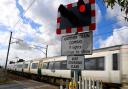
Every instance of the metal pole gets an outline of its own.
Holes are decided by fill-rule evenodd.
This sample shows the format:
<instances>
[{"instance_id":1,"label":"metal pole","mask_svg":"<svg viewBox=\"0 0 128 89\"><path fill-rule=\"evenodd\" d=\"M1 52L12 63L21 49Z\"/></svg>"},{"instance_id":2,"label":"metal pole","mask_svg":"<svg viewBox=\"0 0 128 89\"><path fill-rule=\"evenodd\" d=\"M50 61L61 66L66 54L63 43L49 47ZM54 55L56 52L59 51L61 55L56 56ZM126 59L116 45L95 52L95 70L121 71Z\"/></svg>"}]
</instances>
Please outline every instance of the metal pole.
<instances>
[{"instance_id":1,"label":"metal pole","mask_svg":"<svg viewBox=\"0 0 128 89\"><path fill-rule=\"evenodd\" d=\"M48 45L46 47L46 59L47 57Z\"/></svg>"},{"instance_id":2,"label":"metal pole","mask_svg":"<svg viewBox=\"0 0 128 89\"><path fill-rule=\"evenodd\" d=\"M12 33L11 31L10 36L8 48L6 59L5 69L6 75L7 73L7 65L9 53L11 41Z\"/></svg>"},{"instance_id":3,"label":"metal pole","mask_svg":"<svg viewBox=\"0 0 128 89\"><path fill-rule=\"evenodd\" d=\"M74 79L76 83L76 89L78 89L78 70L74 70Z\"/></svg>"},{"instance_id":4,"label":"metal pole","mask_svg":"<svg viewBox=\"0 0 128 89\"><path fill-rule=\"evenodd\" d=\"M82 82L84 81L81 80L81 76L79 76L79 89L82 89Z\"/></svg>"}]
</instances>

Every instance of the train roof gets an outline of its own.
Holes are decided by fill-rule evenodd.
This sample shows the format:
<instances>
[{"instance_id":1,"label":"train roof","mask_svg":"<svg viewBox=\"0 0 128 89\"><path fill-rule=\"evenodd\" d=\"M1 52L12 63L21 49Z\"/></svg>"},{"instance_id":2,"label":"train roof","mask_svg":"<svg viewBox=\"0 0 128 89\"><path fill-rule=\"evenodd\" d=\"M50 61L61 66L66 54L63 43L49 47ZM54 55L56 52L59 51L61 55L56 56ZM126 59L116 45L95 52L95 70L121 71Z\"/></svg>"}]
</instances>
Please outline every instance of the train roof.
<instances>
[{"instance_id":1,"label":"train roof","mask_svg":"<svg viewBox=\"0 0 128 89\"><path fill-rule=\"evenodd\" d=\"M128 44L121 44L123 45L118 45L107 47L95 49L93 51L95 54L96 52L109 51L120 50L123 46L127 46L126 49L127 47L128 49Z\"/></svg>"},{"instance_id":2,"label":"train roof","mask_svg":"<svg viewBox=\"0 0 128 89\"><path fill-rule=\"evenodd\" d=\"M122 46L125 46L123 45L117 45L113 46L107 47L95 49L92 51L95 53L105 51L109 51L120 50ZM31 60L27 60L30 61L37 61L50 59L62 57L66 57L67 56L63 56L59 55L60 56L56 56L44 58L38 58ZM127 45L128 47L128 44L124 44Z\"/></svg>"},{"instance_id":3,"label":"train roof","mask_svg":"<svg viewBox=\"0 0 128 89\"><path fill-rule=\"evenodd\" d=\"M117 45L113 46L107 47L95 49L93 51L94 53L99 52L106 51L110 51L119 50L122 45Z\"/></svg>"}]
</instances>

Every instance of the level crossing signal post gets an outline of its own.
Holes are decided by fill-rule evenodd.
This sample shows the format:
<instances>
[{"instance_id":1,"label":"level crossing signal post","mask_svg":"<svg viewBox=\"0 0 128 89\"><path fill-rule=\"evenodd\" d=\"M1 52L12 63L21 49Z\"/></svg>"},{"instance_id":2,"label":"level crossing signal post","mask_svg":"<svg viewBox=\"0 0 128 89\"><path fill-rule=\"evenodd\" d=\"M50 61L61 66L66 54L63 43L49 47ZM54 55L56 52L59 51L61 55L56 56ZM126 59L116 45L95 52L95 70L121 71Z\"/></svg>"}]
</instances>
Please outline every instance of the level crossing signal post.
<instances>
[{"instance_id":1,"label":"level crossing signal post","mask_svg":"<svg viewBox=\"0 0 128 89\"><path fill-rule=\"evenodd\" d=\"M58 9L57 24L56 34L58 35L65 34L69 34L69 33L73 36L69 37L74 39L69 39L69 41L65 40L63 40L63 36L61 42L66 44L61 44L61 51L61 55L66 56L67 56L67 68L73 70L74 72L74 79L76 82L76 89L78 89L78 75L78 71L81 72L82 69L84 69L84 61L80 61L80 60L86 58L83 56L88 54L88 55L92 54L92 31L95 30L96 26L95 19L95 0L78 0L78 2L72 3L65 5L63 5L61 4ZM89 41L83 41L84 37L82 38L80 35L82 33L84 35L86 35L88 32L89 36L87 37L84 38ZM90 48L88 49L86 49L88 48L82 45L86 45ZM70 43L76 42L76 41L78 42L73 44L73 45ZM62 46L66 46L64 48ZM76 63L77 64L74 64L72 63ZM79 46L77 45L78 43L79 45ZM66 48L67 46L67 49L64 49ZM68 37L66 38L68 39ZM80 74L82 73L79 73Z\"/></svg>"},{"instance_id":2,"label":"level crossing signal post","mask_svg":"<svg viewBox=\"0 0 128 89\"><path fill-rule=\"evenodd\" d=\"M95 19L95 0L88 0L82 1L84 0L79 0L78 2L69 4L67 5L63 5L61 4L58 9L57 25L56 33L59 34L75 33L91 31L95 30L96 26Z\"/></svg>"}]
</instances>

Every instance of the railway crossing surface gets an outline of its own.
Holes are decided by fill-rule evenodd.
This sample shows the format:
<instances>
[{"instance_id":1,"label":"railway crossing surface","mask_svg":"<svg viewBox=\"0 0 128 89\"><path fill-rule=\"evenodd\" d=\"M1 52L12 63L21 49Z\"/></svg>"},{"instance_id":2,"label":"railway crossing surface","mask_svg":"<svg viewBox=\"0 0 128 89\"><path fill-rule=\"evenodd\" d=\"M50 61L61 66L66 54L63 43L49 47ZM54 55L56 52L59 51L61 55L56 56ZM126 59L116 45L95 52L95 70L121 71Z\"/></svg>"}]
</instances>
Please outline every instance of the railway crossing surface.
<instances>
[{"instance_id":1,"label":"railway crossing surface","mask_svg":"<svg viewBox=\"0 0 128 89\"><path fill-rule=\"evenodd\" d=\"M22 80L20 81L15 81L11 83L7 84L0 85L0 89L60 89L58 87L50 84L45 83L32 80Z\"/></svg>"}]
</instances>

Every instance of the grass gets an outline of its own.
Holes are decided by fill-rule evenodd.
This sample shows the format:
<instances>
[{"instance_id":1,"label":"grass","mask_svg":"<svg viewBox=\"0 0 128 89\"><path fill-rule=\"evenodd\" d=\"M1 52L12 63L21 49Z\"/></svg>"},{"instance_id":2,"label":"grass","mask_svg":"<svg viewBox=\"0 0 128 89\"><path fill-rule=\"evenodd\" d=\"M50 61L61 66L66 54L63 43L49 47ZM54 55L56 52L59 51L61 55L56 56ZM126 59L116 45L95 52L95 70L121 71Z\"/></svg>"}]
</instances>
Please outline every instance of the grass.
<instances>
[{"instance_id":1,"label":"grass","mask_svg":"<svg viewBox=\"0 0 128 89\"><path fill-rule=\"evenodd\" d=\"M15 83L15 81L13 80L6 79L4 80L0 80L0 85L5 84Z\"/></svg>"},{"instance_id":2,"label":"grass","mask_svg":"<svg viewBox=\"0 0 128 89\"><path fill-rule=\"evenodd\" d=\"M1 68L0 71L0 85L3 84L13 83L11 82L13 81L8 78L8 75L5 74L5 70L4 72Z\"/></svg>"}]
</instances>

